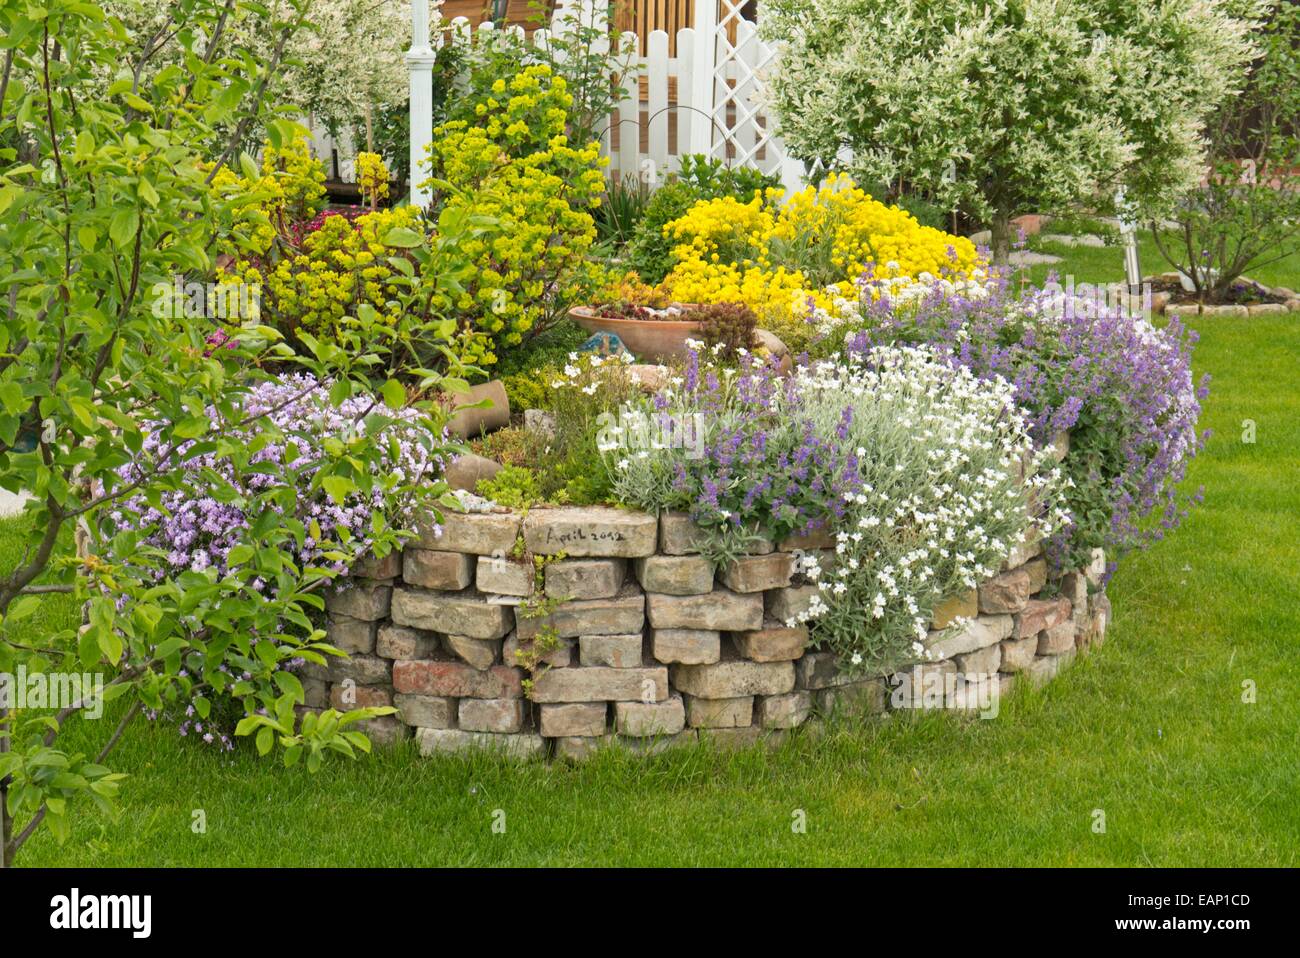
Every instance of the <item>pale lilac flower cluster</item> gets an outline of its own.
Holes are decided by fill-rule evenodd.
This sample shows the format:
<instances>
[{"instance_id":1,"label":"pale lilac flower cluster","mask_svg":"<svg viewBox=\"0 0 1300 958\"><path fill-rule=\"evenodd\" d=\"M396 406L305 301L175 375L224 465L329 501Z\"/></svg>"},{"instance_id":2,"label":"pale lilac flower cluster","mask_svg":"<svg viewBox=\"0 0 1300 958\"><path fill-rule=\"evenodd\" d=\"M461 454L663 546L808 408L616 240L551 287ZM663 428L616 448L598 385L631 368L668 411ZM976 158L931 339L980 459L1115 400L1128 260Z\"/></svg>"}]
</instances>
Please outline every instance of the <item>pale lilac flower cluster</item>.
<instances>
[{"instance_id":1,"label":"pale lilac flower cluster","mask_svg":"<svg viewBox=\"0 0 1300 958\"><path fill-rule=\"evenodd\" d=\"M191 443L179 449L187 479L183 487L163 494L156 506L139 496L125 500L110 516L117 527L133 526L146 531L144 544L166 552L166 564L151 571L158 581L186 570L226 572L229 552L243 540L250 521L239 501L226 501L216 493L221 481L243 489L250 498L284 484L283 472L293 472L302 486L296 499L295 517L310 527L313 519L320 530L320 542L308 535L292 552L296 563L310 564L346 530L363 552L369 541L372 514L380 513L397 522L407 518L408 503L378 488L367 494L353 493L337 504L322 491L309 494L307 488L324 439L364 428L362 421L375 404L370 396L354 396L334 406L325 387L302 375L293 375L259 384L249 391L242 414L248 424L239 431L250 440L273 424L284 436L267 443L250 457L254 464L269 463L278 468L236 476L230 461L211 452L183 459ZM392 427L384 454L372 467L377 475L397 475L402 483L441 473L442 463L423 436L414 411L384 411L404 424ZM146 437L139 463L152 462L165 449L165 441L155 433ZM141 464L131 463L119 470L123 481L140 479ZM329 567L339 575L347 570L337 561ZM262 589L265 583L254 581L254 588Z\"/></svg>"}]
</instances>

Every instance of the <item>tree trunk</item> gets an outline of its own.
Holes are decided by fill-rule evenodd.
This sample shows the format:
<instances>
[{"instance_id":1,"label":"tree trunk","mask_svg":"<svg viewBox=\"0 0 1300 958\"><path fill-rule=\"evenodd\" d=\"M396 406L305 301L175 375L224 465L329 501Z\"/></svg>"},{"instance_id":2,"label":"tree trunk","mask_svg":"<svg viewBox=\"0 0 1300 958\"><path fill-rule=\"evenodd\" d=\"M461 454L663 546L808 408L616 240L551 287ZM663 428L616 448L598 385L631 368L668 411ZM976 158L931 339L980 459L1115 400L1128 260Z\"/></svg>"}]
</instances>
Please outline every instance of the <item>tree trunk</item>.
<instances>
[{"instance_id":1,"label":"tree trunk","mask_svg":"<svg viewBox=\"0 0 1300 958\"><path fill-rule=\"evenodd\" d=\"M1009 266L1009 261L1012 232L1009 210L999 209L994 212L991 225L991 243L994 265L1005 268Z\"/></svg>"},{"instance_id":2,"label":"tree trunk","mask_svg":"<svg viewBox=\"0 0 1300 958\"><path fill-rule=\"evenodd\" d=\"M0 778L0 869L7 868L12 864L8 849L8 844L12 830L12 823L7 810L8 778ZM10 751L10 737L12 733L5 721L9 714L8 707L0 707L0 755Z\"/></svg>"}]
</instances>

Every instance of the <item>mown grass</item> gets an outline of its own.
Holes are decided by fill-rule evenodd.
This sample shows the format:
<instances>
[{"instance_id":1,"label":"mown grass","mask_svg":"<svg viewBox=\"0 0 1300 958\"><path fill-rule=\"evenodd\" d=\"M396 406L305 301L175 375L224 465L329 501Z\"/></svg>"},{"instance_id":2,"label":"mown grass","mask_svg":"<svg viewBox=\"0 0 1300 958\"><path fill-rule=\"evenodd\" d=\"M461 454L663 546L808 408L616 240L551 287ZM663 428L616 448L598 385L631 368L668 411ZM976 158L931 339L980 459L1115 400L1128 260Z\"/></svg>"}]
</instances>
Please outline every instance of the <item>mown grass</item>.
<instances>
[{"instance_id":1,"label":"mown grass","mask_svg":"<svg viewBox=\"0 0 1300 958\"><path fill-rule=\"evenodd\" d=\"M114 755L113 765L128 773L122 819L114 825L84 813L64 846L42 833L20 855L26 865L1010 865L1235 866L1300 864L1299 609L1300 547L1293 532L1300 507L1299 315L1247 320L1200 319L1196 366L1215 376L1203 423L1215 432L1187 483L1205 486L1205 501L1170 539L1125 560L1110 587L1115 617L1107 642L1045 689L1012 695L993 721L966 720L950 715L900 716L864 725L839 724L820 737L800 734L776 749L724 754L697 747L648 758L610 753L579 767L510 764L488 757L423 760L408 745L355 763L333 762L317 776L256 759L248 748L223 756L178 739L172 729L141 724ZM1082 280L1107 280L1116 251L1073 250L1069 266ZM108 731L101 724L72 733L66 746L89 748ZM0 563L15 559L0 526ZM1244 420L1255 422L1256 442L1242 442ZM206 816L206 834L191 829L198 809ZM806 816L806 834L791 829L798 809ZM1243 683L1253 683L1255 704L1243 702ZM1105 833L1094 832L1098 810L1105 815Z\"/></svg>"}]
</instances>

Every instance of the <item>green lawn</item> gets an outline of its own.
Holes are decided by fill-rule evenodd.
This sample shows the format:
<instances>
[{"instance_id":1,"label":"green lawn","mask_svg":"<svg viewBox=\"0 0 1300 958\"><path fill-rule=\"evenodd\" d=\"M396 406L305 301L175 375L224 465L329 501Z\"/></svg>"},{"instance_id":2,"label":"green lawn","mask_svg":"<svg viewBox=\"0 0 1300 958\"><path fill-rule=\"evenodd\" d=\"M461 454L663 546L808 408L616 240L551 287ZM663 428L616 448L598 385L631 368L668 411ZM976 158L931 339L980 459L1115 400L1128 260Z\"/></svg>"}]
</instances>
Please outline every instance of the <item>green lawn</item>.
<instances>
[{"instance_id":1,"label":"green lawn","mask_svg":"<svg viewBox=\"0 0 1300 958\"><path fill-rule=\"evenodd\" d=\"M248 748L228 757L182 742L170 728L141 726L116 753L112 764L128 773L122 820L111 825L86 814L63 847L42 833L19 857L27 865L1130 865L1300 865L1300 668L1300 549L1294 531L1300 510L1300 315L1247 320L1201 319L1197 366L1215 376L1203 423L1216 433L1188 480L1206 487L1206 500L1172 538L1124 562L1110 587L1116 616L1107 643L1042 691L1016 693L993 721L966 720L948 715L906 716L794 738L777 749L725 755L698 748L647 758L609 753L581 767L506 764L491 758L419 760L408 747L354 763L336 762L316 776L255 759ZM1117 251L1070 250L1074 275L1092 281L1119 277ZM206 814L207 834L194 834L190 824L200 808ZM1240 441L1245 419L1256 422L1257 442ZM806 813L806 834L791 831L796 809ZM1244 681L1257 688L1256 704L1242 703ZM1105 813L1105 834L1092 831L1098 808ZM492 831L497 809L504 811L505 834ZM0 563L15 559L0 541Z\"/></svg>"}]
</instances>

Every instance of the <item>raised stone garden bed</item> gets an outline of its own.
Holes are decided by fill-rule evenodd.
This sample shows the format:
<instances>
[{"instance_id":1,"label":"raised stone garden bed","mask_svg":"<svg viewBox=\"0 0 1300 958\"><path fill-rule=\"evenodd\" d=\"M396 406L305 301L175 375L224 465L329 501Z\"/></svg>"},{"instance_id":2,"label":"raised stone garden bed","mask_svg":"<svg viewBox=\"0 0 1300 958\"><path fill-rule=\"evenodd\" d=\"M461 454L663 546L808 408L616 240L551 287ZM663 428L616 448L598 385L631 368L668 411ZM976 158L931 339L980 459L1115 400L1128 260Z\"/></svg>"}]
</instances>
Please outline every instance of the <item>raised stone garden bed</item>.
<instances>
[{"instance_id":1,"label":"raised stone garden bed","mask_svg":"<svg viewBox=\"0 0 1300 958\"><path fill-rule=\"evenodd\" d=\"M1170 272L1144 278L1144 282L1151 287L1151 309L1153 313L1174 316L1207 316L1233 318L1247 318L1251 316L1281 314L1300 311L1300 293L1285 287L1271 287L1257 281L1243 277L1234 284L1232 295L1234 302L1218 304L1199 304L1183 287L1179 272Z\"/></svg>"},{"instance_id":2,"label":"raised stone garden bed","mask_svg":"<svg viewBox=\"0 0 1300 958\"><path fill-rule=\"evenodd\" d=\"M794 623L817 590L794 575L797 550L829 556L830 535L766 544L718 573L694 548L695 528L684 514L653 515L612 508L537 508L528 513L447 514L441 530L427 529L400 554L368 562L327 599L329 640L350 657L304 670L308 708L394 705L398 714L369 721L368 731L380 742L414 736L423 755L487 746L515 756L581 758L610 745L649 751L704 738L726 747L774 739L839 708L872 715L899 708L938 707L981 710L1019 681L1045 682L1072 661L1077 651L1103 639L1109 615L1100 551L1091 566L1051 580L1038 543L1025 543L1001 574L938 607L926 643L930 658L889 676L853 679L840 671L833 655L808 649L808 628ZM541 634L555 643L531 672L518 665Z\"/></svg>"}]
</instances>

